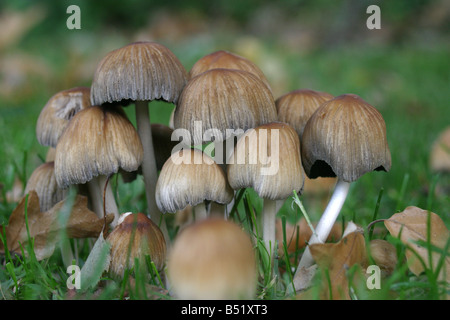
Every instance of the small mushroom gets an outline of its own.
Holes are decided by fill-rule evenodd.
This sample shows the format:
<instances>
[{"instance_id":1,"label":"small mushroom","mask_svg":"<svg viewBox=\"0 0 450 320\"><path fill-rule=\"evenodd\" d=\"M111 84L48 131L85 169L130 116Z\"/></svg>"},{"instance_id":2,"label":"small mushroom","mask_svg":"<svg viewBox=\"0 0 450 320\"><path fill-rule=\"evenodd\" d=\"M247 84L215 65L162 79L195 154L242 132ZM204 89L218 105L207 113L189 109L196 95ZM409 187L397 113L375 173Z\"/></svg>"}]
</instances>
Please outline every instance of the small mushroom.
<instances>
[{"instance_id":1,"label":"small mushroom","mask_svg":"<svg viewBox=\"0 0 450 320\"><path fill-rule=\"evenodd\" d=\"M300 142L296 131L286 123L272 122L247 131L238 141L233 153L228 161L227 173L230 186L235 189L252 187L260 197L264 199L262 216L263 222L263 237L268 251L271 255L276 248L275 243L276 217L277 211L276 201L286 199L292 195L294 191L301 193L303 187L305 174L303 170L300 153Z\"/></svg>"},{"instance_id":2,"label":"small mushroom","mask_svg":"<svg viewBox=\"0 0 450 320\"><path fill-rule=\"evenodd\" d=\"M41 145L55 148L59 139L71 118L78 112L91 106L90 99L90 87L76 87L67 90L61 91L52 96L41 111L38 118L36 126L36 136L38 141Z\"/></svg>"},{"instance_id":3,"label":"small mushroom","mask_svg":"<svg viewBox=\"0 0 450 320\"><path fill-rule=\"evenodd\" d=\"M143 213L133 213L129 212L121 215L117 225L105 239L111 246L111 260L109 270L110 275L114 278L122 279L127 269L132 270L135 266L136 258L139 261L141 268L145 266L145 256L148 255L154 263L157 270L162 271L164 267L166 258L166 243L163 235L159 227Z\"/></svg>"},{"instance_id":4,"label":"small mushroom","mask_svg":"<svg viewBox=\"0 0 450 320\"><path fill-rule=\"evenodd\" d=\"M67 194L67 190L59 187L56 181L54 170L54 162L50 161L42 164L35 169L28 180L25 188L24 193L27 194L32 190L36 191L39 199L40 208L41 212L46 212L51 208L58 202L64 199Z\"/></svg>"},{"instance_id":5,"label":"small mushroom","mask_svg":"<svg viewBox=\"0 0 450 320\"><path fill-rule=\"evenodd\" d=\"M345 94L334 98L322 104L312 115L305 126L302 137L302 162L307 176L312 179L319 177L337 177L337 182L331 198L317 225L314 233L308 244L325 241L332 227L336 220L348 194L350 183L355 181L366 173L373 171L389 171L391 166L391 156L387 142L385 121L379 111L355 94ZM310 266L313 262L308 246L301 259L298 270Z\"/></svg>"},{"instance_id":6,"label":"small mushroom","mask_svg":"<svg viewBox=\"0 0 450 320\"><path fill-rule=\"evenodd\" d=\"M161 212L169 212L174 213L179 210L183 210L188 205L194 206L194 211L198 220L206 218L207 214L205 204L205 200L212 201L223 204L231 202L233 196L233 192L227 181L226 176L222 169L207 155L200 150L187 148L180 150L172 155L166 162L161 171L157 182L156 191L156 198L157 204Z\"/></svg>"},{"instance_id":7,"label":"small mushroom","mask_svg":"<svg viewBox=\"0 0 450 320\"><path fill-rule=\"evenodd\" d=\"M227 221L214 216L210 218L198 221L188 226L179 233L175 239L174 244L167 261L167 273L173 295L176 299L211 300L218 300L255 299L257 273L255 255L252 243L247 233L232 221Z\"/></svg>"},{"instance_id":8,"label":"small mushroom","mask_svg":"<svg viewBox=\"0 0 450 320\"><path fill-rule=\"evenodd\" d=\"M306 123L317 108L323 103L333 98L331 94L324 92L308 89L299 89L287 93L278 98L275 102L277 108L278 120L289 124L296 130L300 138L301 138Z\"/></svg>"},{"instance_id":9,"label":"small mushroom","mask_svg":"<svg viewBox=\"0 0 450 320\"><path fill-rule=\"evenodd\" d=\"M106 210L115 214L113 226L117 223L118 215L118 209L110 185L107 180L110 175L117 173L120 167L126 171L136 171L141 164L143 155L142 145L136 130L123 111L119 106L111 107L93 106L77 113L71 120L60 138L56 147L55 162L55 176L58 184L62 189L75 184L83 184L89 181L96 180L98 182L88 185L95 189L93 193L99 195L93 201L97 209L96 213L101 217L103 216L103 191L106 185Z\"/></svg>"},{"instance_id":10,"label":"small mushroom","mask_svg":"<svg viewBox=\"0 0 450 320\"><path fill-rule=\"evenodd\" d=\"M269 89L270 87L269 83L266 77L262 71L258 66L248 59L242 56L236 54L229 51L223 50L219 50L204 56L197 61L192 67L189 72L190 78L194 77L199 74L212 69L234 69L246 71L251 73L258 77Z\"/></svg>"}]
</instances>

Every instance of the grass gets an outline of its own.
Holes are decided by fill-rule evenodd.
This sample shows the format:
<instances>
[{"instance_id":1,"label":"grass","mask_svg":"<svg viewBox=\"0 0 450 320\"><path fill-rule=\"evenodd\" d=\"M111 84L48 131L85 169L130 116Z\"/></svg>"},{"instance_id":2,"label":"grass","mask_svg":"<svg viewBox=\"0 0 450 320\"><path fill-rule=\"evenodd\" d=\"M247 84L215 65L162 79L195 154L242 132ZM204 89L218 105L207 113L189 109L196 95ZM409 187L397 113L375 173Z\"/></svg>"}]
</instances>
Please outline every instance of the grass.
<instances>
[{"instance_id":1,"label":"grass","mask_svg":"<svg viewBox=\"0 0 450 320\"><path fill-rule=\"evenodd\" d=\"M274 84L276 98L283 93L299 88L310 88L329 92L334 95L356 93L381 111L387 126L388 140L392 155L392 170L387 173L374 172L365 175L353 184L339 219L343 221L353 221L364 227L374 220L386 218L412 204L435 212L450 226L450 196L440 191L443 185L449 185L449 176L436 174L430 170L428 163L431 144L448 124L449 79L448 45L439 45L430 48L412 44L401 46L361 46L340 47L332 50L314 50L301 53L286 50L270 41L261 41L259 61L265 62L264 57L276 60L279 70L275 70L263 63L261 67L267 74L269 79L282 79L282 85ZM70 61L64 55L68 49L56 50L49 47L41 48L31 41L23 44L23 49L32 55L46 59L54 73L54 80L44 81L31 77L27 80L26 89L0 101L0 181L2 185L0 207L0 225L5 226L18 201L7 201L7 193L13 190L17 178L24 186L31 173L45 158L46 148L39 145L35 137L35 123L44 104L56 91L79 85L89 85L89 78L60 81L70 69ZM0 258L0 299L67 299L66 281L69 276L64 268L60 254L57 250L53 256L43 261L37 261L33 255L19 257L6 254ZM382 227L375 225L376 231L364 236L385 238L396 246L399 262L392 275L383 280L382 291L355 290L353 297L360 299L438 299L440 293L449 288L437 280L436 271L428 269L418 277L411 274L402 262L406 248L400 241L388 235ZM286 243L283 243L284 254L274 261L275 270L286 270L271 275L270 260L261 242L255 242L260 276L258 299L283 299L292 280L292 262L288 258ZM83 293L82 299L119 299L128 294L131 299L156 298L171 299L156 288L165 289L149 261L146 270L152 274L149 288L138 281L134 291L128 290L127 283L101 278L102 289ZM145 198L141 179L125 185L118 178L111 181L116 186L118 204L121 211L145 211ZM255 224L263 203L252 190L236 193L239 197L232 218L250 231ZM188 69L202 55L220 49L216 42L197 42L195 46L185 41L170 46ZM292 198L288 199L278 214L284 224L297 221L304 216ZM173 106L157 102L150 104L153 122L167 123ZM299 197L312 220L317 220L321 212L313 206L312 198ZM89 245L79 242L79 263L83 265L89 253ZM224 44L227 49L239 52L236 42L225 37ZM86 55L92 54L94 61L107 52L89 51ZM133 108L127 108L126 112L133 122ZM125 40L119 38L116 47L125 44ZM169 226L173 226L173 216L168 218ZM175 237L176 230L171 228L171 234ZM296 258L302 253L295 252Z\"/></svg>"}]
</instances>

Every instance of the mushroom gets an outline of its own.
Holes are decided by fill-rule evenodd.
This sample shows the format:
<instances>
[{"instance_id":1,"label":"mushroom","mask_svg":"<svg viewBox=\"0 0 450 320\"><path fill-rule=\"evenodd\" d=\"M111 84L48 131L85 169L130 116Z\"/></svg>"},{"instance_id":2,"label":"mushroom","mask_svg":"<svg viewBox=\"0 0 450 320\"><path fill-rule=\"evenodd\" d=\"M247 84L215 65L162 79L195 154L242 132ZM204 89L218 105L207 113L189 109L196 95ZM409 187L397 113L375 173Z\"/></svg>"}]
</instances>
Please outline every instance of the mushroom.
<instances>
[{"instance_id":1,"label":"mushroom","mask_svg":"<svg viewBox=\"0 0 450 320\"><path fill-rule=\"evenodd\" d=\"M167 160L162 169L157 182L156 191L156 198L157 204L161 212L170 212L174 213L179 210L182 210L189 205L194 206L194 210L197 219L203 219L207 217L207 211L205 205L205 200L212 201L224 204L231 202L233 196L233 192L226 179L226 176L221 167L216 164L214 160L200 150L185 148L175 153Z\"/></svg>"},{"instance_id":2,"label":"mushroom","mask_svg":"<svg viewBox=\"0 0 450 320\"><path fill-rule=\"evenodd\" d=\"M60 137L71 118L78 112L91 106L90 99L90 87L76 87L67 90L61 91L51 97L41 111L38 118L36 126L36 136L38 141L41 145L55 148Z\"/></svg>"},{"instance_id":3,"label":"mushroom","mask_svg":"<svg viewBox=\"0 0 450 320\"><path fill-rule=\"evenodd\" d=\"M277 117L275 103L270 89L257 76L245 71L219 68L206 71L190 79L182 91L174 113L174 127L177 129L184 128L190 133L191 145L199 145L213 140L215 144L215 161L221 165L227 157L227 152L223 153L222 144L225 140L234 138L246 130L268 122L276 121ZM234 146L234 142L229 148L230 152Z\"/></svg>"},{"instance_id":4,"label":"mushroom","mask_svg":"<svg viewBox=\"0 0 450 320\"><path fill-rule=\"evenodd\" d=\"M320 91L308 89L298 89L289 92L281 96L275 101L277 109L278 121L287 123L293 127L297 132L300 139L303 133L304 127L311 116L321 104L333 98L332 94ZM310 179L306 176L303 195L307 197L309 204L315 204L315 200L321 201L322 197L326 203L326 199L325 197L336 183L335 178L325 178L321 177L316 179ZM308 209L311 213L311 208Z\"/></svg>"},{"instance_id":5,"label":"mushroom","mask_svg":"<svg viewBox=\"0 0 450 320\"><path fill-rule=\"evenodd\" d=\"M29 193L31 190L35 190L37 194L39 199L40 209L41 212L46 212L51 208L58 202L64 199L67 194L67 190L58 187L55 176L54 169L54 162L50 161L42 164L35 169L28 180L24 192L25 194Z\"/></svg>"},{"instance_id":6,"label":"mushroom","mask_svg":"<svg viewBox=\"0 0 450 320\"><path fill-rule=\"evenodd\" d=\"M277 108L278 120L289 124L296 130L301 140L304 127L310 117L321 104L333 98L331 94L324 92L308 89L299 89L297 90L291 91L279 97L275 102Z\"/></svg>"},{"instance_id":7,"label":"mushroom","mask_svg":"<svg viewBox=\"0 0 450 320\"><path fill-rule=\"evenodd\" d=\"M137 258L141 268L145 265L145 256L148 255L151 259L158 271L162 271L164 267L166 258L166 243L163 235L159 227L149 218L145 214L128 212L121 215L117 225L111 233L107 236L106 240L111 246L111 259L109 269L109 273L113 278L122 279L126 270L133 270Z\"/></svg>"},{"instance_id":8,"label":"mushroom","mask_svg":"<svg viewBox=\"0 0 450 320\"><path fill-rule=\"evenodd\" d=\"M55 162L55 175L58 185L62 188L66 188L70 185L77 184L82 184L92 180L98 181L89 185L98 191L93 193L101 196L106 185L106 212L112 212L115 216L112 226L117 223L118 215L118 209L110 185L107 180L110 175L117 173L120 167L126 171L133 171L137 170L142 161L143 155L142 145L135 128L126 116L120 106L111 107L93 106L77 113L71 120L60 138L56 147ZM103 216L99 208L103 208L102 196L94 199L97 210L99 217Z\"/></svg>"},{"instance_id":9,"label":"mushroom","mask_svg":"<svg viewBox=\"0 0 450 320\"><path fill-rule=\"evenodd\" d=\"M446 172L450 172L450 126L440 133L438 138L434 141L431 149L430 158L429 163L430 161L430 167L431 171L436 173L439 172L445 173Z\"/></svg>"},{"instance_id":10,"label":"mushroom","mask_svg":"<svg viewBox=\"0 0 450 320\"><path fill-rule=\"evenodd\" d=\"M252 187L260 197L264 199L262 216L263 222L263 237L268 251L271 256L276 248L275 243L276 217L277 211L276 200L286 200L295 191L301 193L303 187L305 174L303 170L300 153L300 142L296 131L286 123L272 122L249 130L239 139L233 152L228 161L227 173L230 186L234 189Z\"/></svg>"},{"instance_id":11,"label":"mushroom","mask_svg":"<svg viewBox=\"0 0 450 320\"><path fill-rule=\"evenodd\" d=\"M187 73L184 67L175 55L167 47L155 42L136 42L110 52L106 55L99 64L95 72L91 88L91 101L94 106L107 103L117 103L126 104L131 101L135 104L137 128L144 150L142 166L149 216L160 225L163 231L167 235L167 228L164 220L155 202L155 192L157 177L157 173L150 121L148 101L159 100L176 103L180 93L187 81Z\"/></svg>"},{"instance_id":12,"label":"mushroom","mask_svg":"<svg viewBox=\"0 0 450 320\"><path fill-rule=\"evenodd\" d=\"M167 275L170 283L173 296L178 299L219 300L253 299L256 291L257 277L256 260L252 242L246 232L233 222L214 217L206 219L193 223L178 233L167 261Z\"/></svg>"},{"instance_id":13,"label":"mushroom","mask_svg":"<svg viewBox=\"0 0 450 320\"><path fill-rule=\"evenodd\" d=\"M309 244L325 241L332 227L336 220L348 194L350 184L366 173L373 171L389 171L391 166L391 156L387 142L385 121L379 111L355 94L344 94L327 101L318 108L310 118L305 126L302 137L302 162L307 176L312 179L319 177L337 177L337 182L331 198L317 225L315 232L310 239ZM301 259L297 272L303 267L309 267L313 262L308 246Z\"/></svg>"},{"instance_id":14,"label":"mushroom","mask_svg":"<svg viewBox=\"0 0 450 320\"><path fill-rule=\"evenodd\" d=\"M251 73L258 77L269 89L270 87L269 82L264 74L258 66L248 59L244 57L228 51L224 50L219 50L204 56L197 61L192 67L189 72L190 78L197 76L199 74L212 69L234 69L246 71Z\"/></svg>"}]
</instances>

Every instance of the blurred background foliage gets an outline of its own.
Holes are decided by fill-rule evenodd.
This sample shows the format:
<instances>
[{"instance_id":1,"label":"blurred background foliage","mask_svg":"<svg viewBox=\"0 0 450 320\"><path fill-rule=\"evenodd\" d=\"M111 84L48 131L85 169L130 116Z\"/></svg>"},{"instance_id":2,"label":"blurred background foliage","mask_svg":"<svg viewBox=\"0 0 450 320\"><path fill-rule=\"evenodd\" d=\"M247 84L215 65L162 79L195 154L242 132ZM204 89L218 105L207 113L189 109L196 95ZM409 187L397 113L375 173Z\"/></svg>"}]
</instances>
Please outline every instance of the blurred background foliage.
<instances>
[{"instance_id":1,"label":"blurred background foliage","mask_svg":"<svg viewBox=\"0 0 450 320\"><path fill-rule=\"evenodd\" d=\"M428 194L436 175L428 167L430 146L441 131L450 124L448 108L450 81L449 51L450 1L446 0L258 0L189 0L102 0L98 1L80 0L1 0L0 5L0 167L3 200L13 188L18 175L24 183L45 156L46 149L38 144L35 138L35 123L43 106L55 92L77 86L89 86L97 64L106 53L134 41L151 40L165 44L176 54L188 70L202 56L217 50L228 50L249 58L261 68L271 83L275 98L293 89L308 88L325 91L334 95L356 93L379 109L385 119L393 161L392 170L389 174L375 173L366 175L359 181L353 196L345 205L349 216L360 210L370 216L381 188L385 188L383 215L388 216L407 205L427 206ZM367 7L373 3L381 8L381 30L370 30L366 27ZM81 8L81 30L67 30L67 7L74 4ZM432 209L448 218L450 202L447 192L437 194ZM172 108L155 103L151 121L167 123ZM8 213L13 204L2 212Z\"/></svg>"}]
</instances>

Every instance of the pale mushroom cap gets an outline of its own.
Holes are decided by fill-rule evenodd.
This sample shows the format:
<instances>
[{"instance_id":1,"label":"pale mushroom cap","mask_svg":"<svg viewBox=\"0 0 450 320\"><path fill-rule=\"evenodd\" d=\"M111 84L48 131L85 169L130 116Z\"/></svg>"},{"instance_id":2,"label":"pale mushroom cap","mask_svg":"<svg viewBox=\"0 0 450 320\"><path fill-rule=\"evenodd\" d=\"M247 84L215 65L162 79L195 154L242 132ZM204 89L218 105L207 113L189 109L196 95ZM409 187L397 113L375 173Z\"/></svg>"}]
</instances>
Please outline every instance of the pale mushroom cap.
<instances>
[{"instance_id":1,"label":"pale mushroom cap","mask_svg":"<svg viewBox=\"0 0 450 320\"><path fill-rule=\"evenodd\" d=\"M253 299L256 291L256 282L257 278L255 256L252 243L248 235L236 223L215 218L209 218L189 225L178 234L168 258L168 275L175 297L179 299L206 299L210 300Z\"/></svg>"},{"instance_id":2,"label":"pale mushroom cap","mask_svg":"<svg viewBox=\"0 0 450 320\"><path fill-rule=\"evenodd\" d=\"M275 100L279 121L287 123L293 127L297 132L300 138L301 138L304 128L311 115L314 113L321 104L333 98L332 95L325 92L307 89L299 89L287 93Z\"/></svg>"},{"instance_id":3,"label":"pale mushroom cap","mask_svg":"<svg viewBox=\"0 0 450 320\"><path fill-rule=\"evenodd\" d=\"M279 122L273 122L249 130L239 139L233 152L228 161L227 174L230 185L233 189L237 189L250 187L254 189L260 197L275 200L284 200L293 194L293 189L300 193L303 187L305 176L302 165L300 153L300 144L298 135L294 129L287 124Z\"/></svg>"},{"instance_id":4,"label":"pale mushroom cap","mask_svg":"<svg viewBox=\"0 0 450 320\"><path fill-rule=\"evenodd\" d=\"M44 146L56 147L58 140L71 118L78 112L91 106L90 101L90 88L86 87L77 87L59 92L52 96L41 111L36 124L36 136L39 143Z\"/></svg>"},{"instance_id":5,"label":"pale mushroom cap","mask_svg":"<svg viewBox=\"0 0 450 320\"><path fill-rule=\"evenodd\" d=\"M59 186L65 188L73 184L83 184L97 176L117 173L120 167L126 171L136 171L143 160L143 151L141 142L135 128L120 107L107 107L93 106L78 113L73 117L60 139L56 148L55 161L55 174Z\"/></svg>"},{"instance_id":6,"label":"pale mushroom cap","mask_svg":"<svg viewBox=\"0 0 450 320\"><path fill-rule=\"evenodd\" d=\"M30 192L31 190L35 190L39 198L40 208L41 212L46 212L51 208L57 203L65 198L67 194L67 190L59 188L56 181L54 170L54 161L44 163L36 168L31 175L27 182L24 192L26 194Z\"/></svg>"},{"instance_id":7,"label":"pale mushroom cap","mask_svg":"<svg viewBox=\"0 0 450 320\"><path fill-rule=\"evenodd\" d=\"M163 212L169 212L173 213L184 208L188 205L194 206L206 200L212 201L224 204L231 202L234 195L233 191L226 180L226 176L221 167L214 162L209 156L197 149L183 149L173 153L171 157L165 163L160 173L156 186L156 200L158 208Z\"/></svg>"},{"instance_id":8,"label":"pale mushroom cap","mask_svg":"<svg viewBox=\"0 0 450 320\"><path fill-rule=\"evenodd\" d=\"M213 69L202 73L190 80L181 93L174 115L174 127L187 129L190 133L194 145L204 143L204 136L208 130L217 130L220 134L215 141L222 141L231 136L234 130L246 130L268 122L276 121L277 117L274 99L270 90L259 78L246 71L226 69Z\"/></svg>"},{"instance_id":9,"label":"pale mushroom cap","mask_svg":"<svg viewBox=\"0 0 450 320\"><path fill-rule=\"evenodd\" d=\"M136 42L110 52L100 62L95 72L91 88L91 101L93 105L99 105L106 103L122 102L123 100L142 101L163 100L169 102L176 102L181 91L187 80L187 73L184 67L174 53L163 45L153 42Z\"/></svg>"},{"instance_id":10,"label":"pale mushroom cap","mask_svg":"<svg viewBox=\"0 0 450 320\"><path fill-rule=\"evenodd\" d=\"M244 57L228 51L224 50L219 50L202 57L194 64L189 72L190 78L194 77L208 70L221 68L228 69L234 69L246 71L251 73L258 77L262 81L270 88L270 86L266 77L260 68L254 63L248 59Z\"/></svg>"},{"instance_id":11,"label":"pale mushroom cap","mask_svg":"<svg viewBox=\"0 0 450 320\"><path fill-rule=\"evenodd\" d=\"M389 171L391 166L391 156L387 142L385 121L379 111L355 94L345 94L328 101L321 105L308 120L302 136L302 160L305 171L309 178L324 177L332 177L336 176L343 181L353 182L366 173L375 170Z\"/></svg>"},{"instance_id":12,"label":"pale mushroom cap","mask_svg":"<svg viewBox=\"0 0 450 320\"><path fill-rule=\"evenodd\" d=\"M430 157L430 167L433 172L450 172L450 126L443 131L441 133L432 146Z\"/></svg>"},{"instance_id":13,"label":"pale mushroom cap","mask_svg":"<svg viewBox=\"0 0 450 320\"><path fill-rule=\"evenodd\" d=\"M151 259L155 264L157 270L162 270L164 266L166 257L166 244L163 234L157 225L143 213L126 213L121 215L119 223L109 235L106 240L111 246L111 261L109 271L114 277L123 277L125 271L128 266L129 269L134 268L135 258L138 258L141 265L145 267L145 255L149 255Z\"/></svg>"}]
</instances>

